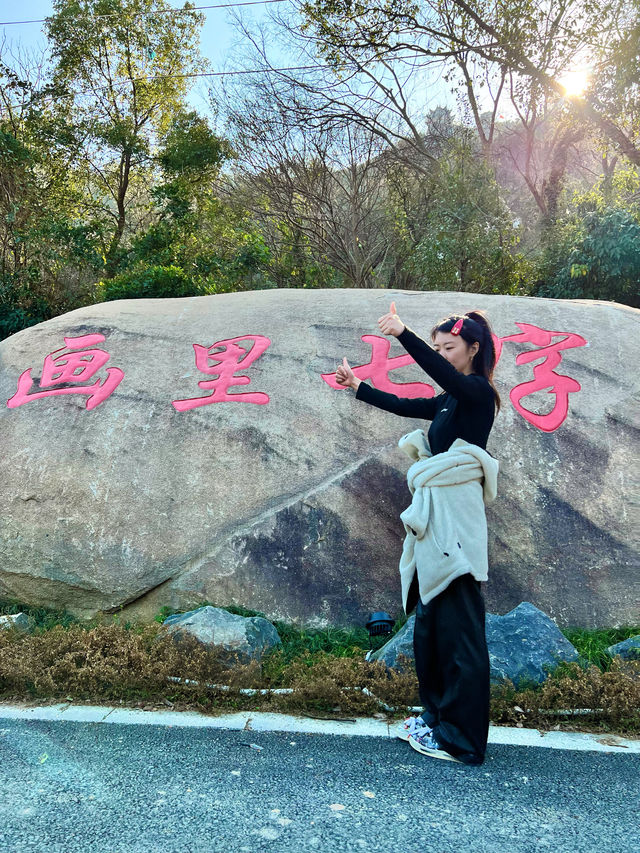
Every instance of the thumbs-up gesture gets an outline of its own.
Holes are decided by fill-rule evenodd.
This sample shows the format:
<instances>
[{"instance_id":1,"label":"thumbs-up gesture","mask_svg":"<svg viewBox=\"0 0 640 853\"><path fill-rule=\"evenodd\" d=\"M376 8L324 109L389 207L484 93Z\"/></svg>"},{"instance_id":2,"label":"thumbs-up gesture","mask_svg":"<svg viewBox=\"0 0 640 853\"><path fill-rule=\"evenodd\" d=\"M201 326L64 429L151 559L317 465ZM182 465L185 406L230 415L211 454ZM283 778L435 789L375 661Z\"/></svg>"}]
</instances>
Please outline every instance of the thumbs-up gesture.
<instances>
[{"instance_id":1,"label":"thumbs-up gesture","mask_svg":"<svg viewBox=\"0 0 640 853\"><path fill-rule=\"evenodd\" d=\"M404 331L405 327L403 322L401 321L396 312L395 302L391 302L389 313L386 314L379 318L378 323L380 330L384 335L396 337Z\"/></svg>"},{"instance_id":2,"label":"thumbs-up gesture","mask_svg":"<svg viewBox=\"0 0 640 853\"><path fill-rule=\"evenodd\" d=\"M345 356L341 365L339 365L336 371L335 378L337 383L345 387L352 387L355 391L360 382L355 376Z\"/></svg>"}]
</instances>

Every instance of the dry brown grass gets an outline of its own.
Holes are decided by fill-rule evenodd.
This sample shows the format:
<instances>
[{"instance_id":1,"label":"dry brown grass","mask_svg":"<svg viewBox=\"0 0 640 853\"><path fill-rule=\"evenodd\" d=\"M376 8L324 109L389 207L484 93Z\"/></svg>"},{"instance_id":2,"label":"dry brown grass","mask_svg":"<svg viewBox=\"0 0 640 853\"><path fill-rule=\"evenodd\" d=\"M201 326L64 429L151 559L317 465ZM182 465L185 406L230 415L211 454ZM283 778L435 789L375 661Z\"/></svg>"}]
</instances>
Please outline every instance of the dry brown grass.
<instances>
[{"instance_id":1,"label":"dry brown grass","mask_svg":"<svg viewBox=\"0 0 640 853\"><path fill-rule=\"evenodd\" d=\"M403 672L389 671L378 663L368 663L361 657L338 657L326 652L305 652L290 660L282 650L269 655L262 665L255 662L228 667L228 656L206 648L193 639L176 642L156 624L133 629L115 623L86 628L80 625L59 626L27 636L14 631L0 631L0 699L15 701L63 701L128 704L140 707L174 706L218 713L234 709L283 711L323 716L361 716L382 712L381 702L398 710L391 718L418 704L417 681L411 665ZM594 666L585 669L576 664L563 665L541 687L518 690L508 683L492 690L491 720L498 723L548 729L556 726L622 733L640 733L640 662L623 664L618 659L607 673ZM556 713L570 708L587 711L575 717ZM262 689L266 694L245 695L241 692L245 688ZM280 695L273 690L286 687L292 692ZM212 685L228 685L226 691ZM181 678L181 684L169 679Z\"/></svg>"},{"instance_id":2,"label":"dry brown grass","mask_svg":"<svg viewBox=\"0 0 640 853\"><path fill-rule=\"evenodd\" d=\"M152 624L134 632L116 624L96 626L88 630L75 624L69 627L56 626L46 632L25 636L12 631L0 631L0 695L30 698L60 698L70 696L74 699L113 700L137 698L162 699L170 692L178 698L198 701L201 692L194 685L168 685L169 677L178 677L199 682L228 682L231 674L233 686L248 686L260 672L258 664L238 665L230 671L226 669L220 654L214 650L209 650L194 640L185 640L178 644Z\"/></svg>"},{"instance_id":3,"label":"dry brown grass","mask_svg":"<svg viewBox=\"0 0 640 853\"><path fill-rule=\"evenodd\" d=\"M562 664L539 688L516 690L510 682L494 689L492 699L492 716L495 722L541 728L550 728L560 724L564 728L574 728L635 733L640 733L640 661L623 661L616 657L606 673L595 666L583 667L576 663Z\"/></svg>"},{"instance_id":4,"label":"dry brown grass","mask_svg":"<svg viewBox=\"0 0 640 853\"><path fill-rule=\"evenodd\" d=\"M381 702L392 707L404 708L408 705L413 705L418 701L417 680L413 673L400 673L388 670L378 663L370 663L360 658L339 658L323 652L312 654L306 654L282 668L278 686L292 689L293 693L286 695L272 695L271 706L288 711L307 711L312 710L354 715L367 715L381 711Z\"/></svg>"}]
</instances>

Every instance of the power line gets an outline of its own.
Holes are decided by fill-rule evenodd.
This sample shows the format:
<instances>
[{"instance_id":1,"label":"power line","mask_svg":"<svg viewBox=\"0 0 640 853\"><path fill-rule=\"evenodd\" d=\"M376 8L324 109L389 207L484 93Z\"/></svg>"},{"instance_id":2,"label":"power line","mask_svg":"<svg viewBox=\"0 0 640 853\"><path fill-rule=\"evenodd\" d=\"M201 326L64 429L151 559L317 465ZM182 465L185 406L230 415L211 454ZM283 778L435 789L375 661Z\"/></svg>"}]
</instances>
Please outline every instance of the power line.
<instances>
[{"instance_id":1,"label":"power line","mask_svg":"<svg viewBox=\"0 0 640 853\"><path fill-rule=\"evenodd\" d=\"M143 11L135 14L134 17L140 17L150 15L175 14L186 14L195 11L258 5L264 5L283 2L290 2L290 0L242 0L242 2L234 2L181 9L173 7L166 9ZM0 26L35 24L45 23L48 19L44 19L17 21L0 22ZM121 17L121 13L109 13L105 14L88 16L94 20L113 17Z\"/></svg>"},{"instance_id":2,"label":"power line","mask_svg":"<svg viewBox=\"0 0 640 853\"><path fill-rule=\"evenodd\" d=\"M271 68L210 72L204 72L185 74L161 75L156 75L132 78L131 81L124 81L116 85L125 85L129 82L137 82L142 80L175 79L205 77L235 76L240 75L295 71L310 70L325 68L325 65L316 64L316 65L286 67L282 68Z\"/></svg>"},{"instance_id":3,"label":"power line","mask_svg":"<svg viewBox=\"0 0 640 853\"><path fill-rule=\"evenodd\" d=\"M112 86L102 86L94 88L77 90L73 95L95 95L96 91L106 91L118 88L147 80L174 79L188 79L208 77L230 77L234 76L278 73L327 69L328 65L318 64L295 66L276 68L271 67L254 69L206 72L198 72L182 74L165 74L140 76L114 82ZM389 59L404 61L416 58L422 54L417 53L408 55L391 57ZM22 103L12 102L6 102L4 106L11 107L26 106L30 101L23 101ZM55 102L56 98L46 97L38 102L43 105ZM418 63L416 67L424 68L432 62ZM31 98L31 103L38 99Z\"/></svg>"},{"instance_id":4,"label":"power line","mask_svg":"<svg viewBox=\"0 0 640 853\"><path fill-rule=\"evenodd\" d=\"M72 94L79 95L94 94L98 91L106 91L112 88L114 89L146 80L171 79L186 79L208 77L225 77L254 74L316 70L328 67L324 65L318 65L297 66L278 68L264 68L260 69L193 73L143 76L115 82L112 87L103 86L92 89L85 89L77 91ZM5 106L12 107L25 106L30 101L23 101L22 103L12 102L6 102ZM38 103L43 104L52 103L57 99L45 97ZM31 98L31 102L37 99Z\"/></svg>"},{"instance_id":5,"label":"power line","mask_svg":"<svg viewBox=\"0 0 640 853\"><path fill-rule=\"evenodd\" d=\"M97 91L106 91L112 88L120 87L147 80L174 79L187 79L207 77L221 77L260 74L326 69L328 66L320 64L275 68L267 68L240 70L208 72L197 72L184 74L148 75L130 78L126 80L116 81L110 86L103 86L75 91L74 95L93 94ZM54 101L52 100L44 99L46 103ZM14 102L11 106L18 106ZM402 59L407 57L397 57Z\"/></svg>"},{"instance_id":6,"label":"power line","mask_svg":"<svg viewBox=\"0 0 640 853\"><path fill-rule=\"evenodd\" d=\"M172 79L182 79L204 77L210 77L233 76L255 74L267 74L272 73L326 69L330 67L325 64L314 64L310 65L275 68L268 67L264 68L242 70L192 73L184 74L150 75L132 78L117 83L116 85L126 85L130 82L137 82L145 80ZM389 57L386 61L408 61L425 55L417 51L415 54L403 55ZM417 67L425 67L432 62L419 63ZM104 90L110 87L99 87ZM90 93L95 90L85 90ZM359 65L358 70L363 70Z\"/></svg>"}]
</instances>

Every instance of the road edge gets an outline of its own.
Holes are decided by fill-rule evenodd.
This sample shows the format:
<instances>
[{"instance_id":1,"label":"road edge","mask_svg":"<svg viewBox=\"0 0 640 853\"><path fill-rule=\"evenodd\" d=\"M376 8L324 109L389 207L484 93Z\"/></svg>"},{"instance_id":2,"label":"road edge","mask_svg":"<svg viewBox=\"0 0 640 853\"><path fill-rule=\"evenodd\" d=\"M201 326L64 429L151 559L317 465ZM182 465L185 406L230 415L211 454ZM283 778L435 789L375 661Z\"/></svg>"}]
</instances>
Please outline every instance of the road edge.
<instances>
[{"instance_id":1,"label":"road edge","mask_svg":"<svg viewBox=\"0 0 640 853\"><path fill-rule=\"evenodd\" d=\"M395 724L390 725L384 720L361 718L350 720L326 720L309 717L263 712L238 712L213 717L196 711L150 710L131 709L118 706L76 705L69 703L35 706L0 703L0 720L18 720L177 727L188 727L260 732L269 732L395 738ZM545 732L534 729L491 726L489 732L489 744L493 744L626 754L640 754L640 739L631 739L605 734L555 731Z\"/></svg>"}]
</instances>

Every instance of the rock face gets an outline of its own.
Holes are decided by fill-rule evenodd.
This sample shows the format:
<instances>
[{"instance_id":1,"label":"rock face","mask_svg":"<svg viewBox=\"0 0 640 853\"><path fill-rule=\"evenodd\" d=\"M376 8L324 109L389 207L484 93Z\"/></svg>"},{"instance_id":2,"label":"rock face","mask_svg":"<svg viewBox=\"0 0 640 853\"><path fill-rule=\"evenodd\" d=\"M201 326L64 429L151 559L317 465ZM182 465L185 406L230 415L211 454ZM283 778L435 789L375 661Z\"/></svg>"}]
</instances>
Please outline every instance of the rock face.
<instances>
[{"instance_id":1,"label":"rock face","mask_svg":"<svg viewBox=\"0 0 640 853\"><path fill-rule=\"evenodd\" d=\"M626 640L611 646L607 650L608 654L612 657L620 656L624 660L640 660L640 635L636 635Z\"/></svg>"},{"instance_id":2,"label":"rock face","mask_svg":"<svg viewBox=\"0 0 640 853\"><path fill-rule=\"evenodd\" d=\"M266 652L281 644L281 640L275 627L265 619L260 617L243 617L212 606L205 606L194 611L168 617L163 623L163 627L176 639L189 634L203 644L221 648L242 661L260 660Z\"/></svg>"},{"instance_id":3,"label":"rock face","mask_svg":"<svg viewBox=\"0 0 640 853\"><path fill-rule=\"evenodd\" d=\"M640 430L638 388L639 311L614 304L445 293L292 290L226 294L200 298L111 302L75 311L21 332L0 343L0 426L4 446L0 459L0 596L38 605L65 607L80 617L124 608L126 616L150 618L165 604L180 610L206 604L237 604L308 625L364 623L369 611L401 609L398 567L403 531L398 515L409 503L406 475L409 461L396 446L401 435L425 423L397 417L367 406L325 380L343 356L384 390L429 396L428 378L406 355L398 342L380 337L376 321L394 299L400 316L423 337L440 317L474 308L486 308L499 340L500 360L495 376L503 402L487 449L500 459L499 496L488 512L490 571L487 599L491 611L505 612L526 598L562 624L592 626L634 623L638 618L638 526L632 512Z\"/></svg>"},{"instance_id":4,"label":"rock face","mask_svg":"<svg viewBox=\"0 0 640 853\"><path fill-rule=\"evenodd\" d=\"M509 679L517 686L525 682L542 683L549 671L563 661L576 661L579 654L550 618L528 602L523 602L516 608L503 616L488 613L486 617L486 632L490 663L491 682L496 683ZM400 668L398 659L401 654L414 661L413 636L415 620L413 615L398 633L384 646L370 657L374 660L378 660L393 668Z\"/></svg>"}]
</instances>

